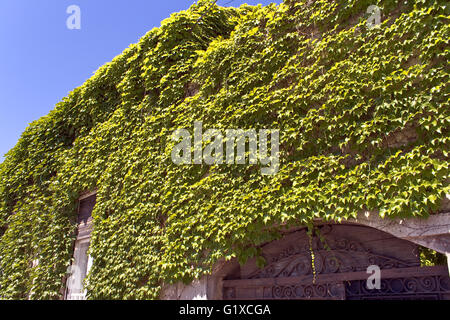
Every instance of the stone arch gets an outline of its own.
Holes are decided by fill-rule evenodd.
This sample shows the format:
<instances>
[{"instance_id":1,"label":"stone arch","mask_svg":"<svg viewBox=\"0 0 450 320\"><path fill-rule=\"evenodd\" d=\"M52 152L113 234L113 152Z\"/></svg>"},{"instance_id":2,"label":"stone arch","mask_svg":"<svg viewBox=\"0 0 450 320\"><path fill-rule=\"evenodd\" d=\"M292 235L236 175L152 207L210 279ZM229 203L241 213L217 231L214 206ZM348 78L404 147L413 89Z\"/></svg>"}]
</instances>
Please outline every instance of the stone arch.
<instances>
[{"instance_id":1,"label":"stone arch","mask_svg":"<svg viewBox=\"0 0 450 320\"><path fill-rule=\"evenodd\" d=\"M383 285L396 287L398 291L389 296L386 292L371 296L381 298L399 298L450 299L450 281L446 267L432 267L420 268L417 244L448 254L448 240L450 229L450 215L446 213L433 216L427 219L388 220L379 218L378 214L365 212L354 219L341 224L329 224L316 220L316 224L329 239L334 256L341 264L333 264L333 259L315 238L312 244L319 257L316 262L317 274L320 282L318 287L311 287L313 277L308 266L308 251L305 247L306 235L304 228L297 228L286 233L282 239L263 245L262 250L268 264L263 270L256 267L256 262L252 260L242 267L236 260L218 262L211 275L198 280L189 286L179 285L164 287L161 299L240 299L311 298L332 299L357 298L357 295L351 296L348 291L354 286L361 288L368 276L366 268L370 264L380 265L382 279L386 279ZM406 283L411 287L419 288L416 294L407 293L402 295L401 290L407 291ZM230 289L241 286L241 293L234 296ZM299 282L303 281L304 287L292 286L289 281ZM327 292L328 296L314 296L314 292ZM426 288L426 283L436 285L431 291ZM303 292L303 296L290 297L295 292ZM360 298L370 298L371 294L367 292ZM374 246L377 242L383 245Z\"/></svg>"},{"instance_id":2,"label":"stone arch","mask_svg":"<svg viewBox=\"0 0 450 320\"><path fill-rule=\"evenodd\" d=\"M430 215L427 219L419 218L397 219L382 219L377 212L372 212L366 211L360 213L356 219L349 220L349 222L367 226L389 233L398 238L403 239L434 250L448 256L450 252L450 212L445 212L438 214Z\"/></svg>"}]
</instances>

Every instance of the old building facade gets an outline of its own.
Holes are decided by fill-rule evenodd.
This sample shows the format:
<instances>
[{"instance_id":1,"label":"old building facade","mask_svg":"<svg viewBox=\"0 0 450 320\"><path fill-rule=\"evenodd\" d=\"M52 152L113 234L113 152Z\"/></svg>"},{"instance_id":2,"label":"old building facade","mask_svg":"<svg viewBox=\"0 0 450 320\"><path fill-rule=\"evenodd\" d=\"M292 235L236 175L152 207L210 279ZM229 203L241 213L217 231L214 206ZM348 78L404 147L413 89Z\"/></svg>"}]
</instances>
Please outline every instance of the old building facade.
<instances>
[{"instance_id":1,"label":"old building facade","mask_svg":"<svg viewBox=\"0 0 450 320\"><path fill-rule=\"evenodd\" d=\"M242 266L234 259L230 261L221 261L215 266L212 274L193 281L190 285L178 284L164 286L160 298L171 300L212 300L296 299L365 300L377 299L404 300L418 299L425 300L450 300L450 263L445 266L421 266L419 254L420 246L431 249L446 255L450 260L450 212L445 202L441 212L426 219L380 219L378 212L362 212L358 218L340 223L328 223L317 220L315 224L317 234L309 236L306 228L297 228L286 231L280 240L264 244L261 248L266 264L262 269L257 266L256 259L252 259ZM91 261L87 253L93 221L91 215L96 199L95 192L83 195L79 200L78 224L78 233L74 248L74 259L71 276L67 279L64 297L69 300L84 299L83 280L89 271ZM370 287L368 280L371 275L370 267L379 268L380 281L377 287Z\"/></svg>"}]
</instances>

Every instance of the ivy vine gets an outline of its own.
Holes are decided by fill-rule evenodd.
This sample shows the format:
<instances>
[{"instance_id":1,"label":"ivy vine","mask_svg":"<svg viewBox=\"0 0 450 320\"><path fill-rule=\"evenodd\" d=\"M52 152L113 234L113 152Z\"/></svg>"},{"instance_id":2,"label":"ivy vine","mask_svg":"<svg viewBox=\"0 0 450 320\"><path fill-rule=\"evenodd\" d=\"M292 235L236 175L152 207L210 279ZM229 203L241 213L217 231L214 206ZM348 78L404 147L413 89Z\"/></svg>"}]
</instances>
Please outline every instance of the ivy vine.
<instances>
[{"instance_id":1,"label":"ivy vine","mask_svg":"<svg viewBox=\"0 0 450 320\"><path fill-rule=\"evenodd\" d=\"M217 260L237 258L243 263L249 258L258 255L257 245L279 238L279 227L306 225L318 217L326 221L340 221L354 217L361 210L378 211L383 218L426 216L438 213L443 198L449 193L449 66L449 9L447 1L433 0L409 1L377 0L300 1L286 0L280 5L223 8L202 0L187 10L174 14L113 60L99 69L93 77L66 97L48 115L30 124L0 167L0 297L10 299L56 299L61 296L62 280L71 261L77 200L81 192L97 189L97 203L93 211L94 226L89 253L94 261L88 279L88 298L93 299L158 299L162 284L191 281L209 272ZM261 176L258 166L223 165L219 166L193 165L176 166L169 157L172 149L171 133L177 128L192 128L194 120L202 121L205 128L278 128L280 132L280 172L273 176ZM381 26L368 28L366 8L376 4L382 12Z\"/></svg>"}]
</instances>

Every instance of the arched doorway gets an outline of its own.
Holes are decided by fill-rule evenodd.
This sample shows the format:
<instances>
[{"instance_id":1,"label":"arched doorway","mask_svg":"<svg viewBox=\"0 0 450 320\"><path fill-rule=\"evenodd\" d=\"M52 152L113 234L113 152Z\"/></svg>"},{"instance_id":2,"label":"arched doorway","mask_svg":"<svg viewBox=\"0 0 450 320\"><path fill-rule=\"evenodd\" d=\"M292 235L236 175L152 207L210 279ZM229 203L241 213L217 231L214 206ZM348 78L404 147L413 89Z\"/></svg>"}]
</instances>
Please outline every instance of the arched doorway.
<instances>
[{"instance_id":1,"label":"arched doorway","mask_svg":"<svg viewBox=\"0 0 450 320\"><path fill-rule=\"evenodd\" d=\"M258 268L254 259L230 273L223 280L222 295L224 299L337 299L345 300L378 299L428 299L435 300L450 299L450 280L447 266L420 267L419 250L417 245L408 241L396 238L389 234L366 226L352 225L327 224L318 227L322 240L317 234L310 239L304 228L285 235L281 240L272 242L262 247L262 254L268 264L262 269ZM380 289L368 289L367 280L371 274L367 274L367 267L377 265L381 271ZM314 266L312 262L311 247L314 257Z\"/></svg>"}]
</instances>

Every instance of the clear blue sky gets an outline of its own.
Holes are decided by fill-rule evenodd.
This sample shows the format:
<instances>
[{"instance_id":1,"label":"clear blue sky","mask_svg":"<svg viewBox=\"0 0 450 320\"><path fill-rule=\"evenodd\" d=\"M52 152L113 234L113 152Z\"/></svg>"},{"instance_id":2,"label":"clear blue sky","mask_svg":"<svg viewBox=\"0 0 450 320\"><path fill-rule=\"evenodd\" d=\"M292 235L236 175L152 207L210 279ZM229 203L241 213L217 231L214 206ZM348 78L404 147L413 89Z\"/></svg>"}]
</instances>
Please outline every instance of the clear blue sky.
<instances>
[{"instance_id":1,"label":"clear blue sky","mask_svg":"<svg viewBox=\"0 0 450 320\"><path fill-rule=\"evenodd\" d=\"M188 8L196 0L37 0L0 0L0 162L4 160L3 155L13 147L29 123L48 113L67 94L86 80L102 65L111 60L131 44L136 42L148 31L157 26L172 13ZM69 30L66 26L66 21L69 16L65 10L71 5L78 5L81 10L81 30ZM255 5L259 3L266 5L272 2L280 3L280 0L233 0L218 0L218 5L238 6L244 3Z\"/></svg>"}]
</instances>

